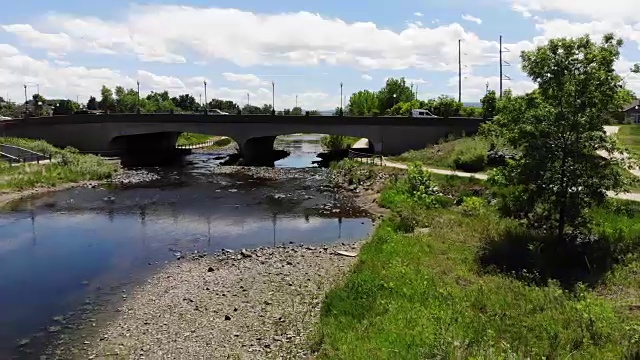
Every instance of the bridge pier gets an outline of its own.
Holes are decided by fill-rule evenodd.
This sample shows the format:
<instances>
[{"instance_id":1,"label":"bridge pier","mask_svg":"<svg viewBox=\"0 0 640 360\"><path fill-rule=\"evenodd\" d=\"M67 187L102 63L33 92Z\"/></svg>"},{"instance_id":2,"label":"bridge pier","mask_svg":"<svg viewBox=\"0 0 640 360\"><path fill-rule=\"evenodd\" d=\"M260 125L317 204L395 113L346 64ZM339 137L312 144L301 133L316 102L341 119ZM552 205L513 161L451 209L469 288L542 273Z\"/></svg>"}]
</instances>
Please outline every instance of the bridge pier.
<instances>
[{"instance_id":1,"label":"bridge pier","mask_svg":"<svg viewBox=\"0 0 640 360\"><path fill-rule=\"evenodd\" d=\"M273 166L274 160L274 156L273 152L276 136L265 136L263 137L257 137L249 139L240 143L240 152L242 160L242 165L267 166Z\"/></svg>"}]
</instances>

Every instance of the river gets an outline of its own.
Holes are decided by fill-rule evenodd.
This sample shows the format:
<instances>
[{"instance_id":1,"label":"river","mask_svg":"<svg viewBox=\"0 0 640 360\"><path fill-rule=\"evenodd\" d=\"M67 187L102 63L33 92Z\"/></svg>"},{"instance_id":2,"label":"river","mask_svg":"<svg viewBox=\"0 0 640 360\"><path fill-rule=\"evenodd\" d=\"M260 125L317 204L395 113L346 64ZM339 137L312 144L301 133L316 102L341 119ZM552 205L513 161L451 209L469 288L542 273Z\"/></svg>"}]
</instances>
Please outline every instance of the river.
<instances>
[{"instance_id":1,"label":"river","mask_svg":"<svg viewBox=\"0 0 640 360\"><path fill-rule=\"evenodd\" d=\"M219 165L221 153L216 151L197 153L187 156L181 166L143 169L157 178L143 184L111 187L79 188L47 194L14 203L0 216L0 358L37 358L44 347L69 331L82 331L82 326L89 326L91 317L107 314L113 309L112 305L120 295L169 263L226 249L236 250L299 243L318 245L339 242L350 242L366 237L372 229L372 223L363 212L336 196L330 187L322 186L327 170L314 167L315 155L321 151L320 135L296 135L277 139L276 147L291 152L291 156L277 162L275 171L281 176L270 181L247 174L227 173Z\"/></svg>"}]
</instances>

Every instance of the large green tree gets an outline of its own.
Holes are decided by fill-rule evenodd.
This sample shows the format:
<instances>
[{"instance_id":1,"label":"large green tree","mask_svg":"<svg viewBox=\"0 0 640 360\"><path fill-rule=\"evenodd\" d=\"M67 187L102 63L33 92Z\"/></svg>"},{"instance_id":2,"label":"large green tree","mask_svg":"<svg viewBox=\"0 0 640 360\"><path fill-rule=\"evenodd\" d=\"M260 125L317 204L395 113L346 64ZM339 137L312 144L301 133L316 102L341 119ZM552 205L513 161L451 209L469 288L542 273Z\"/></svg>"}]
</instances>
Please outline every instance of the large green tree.
<instances>
[{"instance_id":1,"label":"large green tree","mask_svg":"<svg viewBox=\"0 0 640 360\"><path fill-rule=\"evenodd\" d=\"M209 101L208 108L209 109L217 109L230 114L236 114L240 108L236 103L230 100L213 99Z\"/></svg>"},{"instance_id":2,"label":"large green tree","mask_svg":"<svg viewBox=\"0 0 640 360\"><path fill-rule=\"evenodd\" d=\"M385 86L377 93L378 105L378 109L381 114L385 113L398 103L405 102L409 102L413 100L415 96L411 88L407 85L404 77L399 79L391 78L387 79Z\"/></svg>"},{"instance_id":3,"label":"large green tree","mask_svg":"<svg viewBox=\"0 0 640 360\"><path fill-rule=\"evenodd\" d=\"M623 189L624 184L621 172L615 161L598 156L596 150L603 150L611 153L616 151L615 144L605 133L603 126L606 122L606 114L620 108L618 92L622 89L622 78L614 71L614 66L620 55L621 40L615 38L613 34L606 34L599 44L587 37L553 39L546 45L522 53L522 69L538 87L536 91L523 96L513 96L508 92L499 103L499 115L493 121L494 128L509 145L518 149L521 155L507 166L497 172L494 181L511 189L509 201L534 228L555 236L560 240L569 240L568 233L585 230L589 223L588 210L604 201L608 191L618 191Z\"/></svg>"},{"instance_id":4,"label":"large green tree","mask_svg":"<svg viewBox=\"0 0 640 360\"><path fill-rule=\"evenodd\" d=\"M188 94L182 94L177 97L173 97L171 100L175 107L182 109L184 111L195 111L199 109L199 105L196 100L192 95Z\"/></svg>"},{"instance_id":5,"label":"large green tree","mask_svg":"<svg viewBox=\"0 0 640 360\"><path fill-rule=\"evenodd\" d=\"M362 90L352 94L349 100L347 107L349 113L353 116L365 116L372 115L374 110L378 110L378 98L376 93L368 90Z\"/></svg>"},{"instance_id":6,"label":"large green tree","mask_svg":"<svg viewBox=\"0 0 640 360\"><path fill-rule=\"evenodd\" d=\"M111 89L104 85L103 85L101 89L101 99L99 103L99 106L100 110L112 112L116 110L116 105L113 92Z\"/></svg>"},{"instance_id":7,"label":"large green tree","mask_svg":"<svg viewBox=\"0 0 640 360\"><path fill-rule=\"evenodd\" d=\"M99 108L97 99L93 96L90 96L86 106L87 110L98 110Z\"/></svg>"},{"instance_id":8,"label":"large green tree","mask_svg":"<svg viewBox=\"0 0 640 360\"><path fill-rule=\"evenodd\" d=\"M483 116L486 118L494 118L497 113L497 96L495 90L489 90L481 100Z\"/></svg>"}]
</instances>

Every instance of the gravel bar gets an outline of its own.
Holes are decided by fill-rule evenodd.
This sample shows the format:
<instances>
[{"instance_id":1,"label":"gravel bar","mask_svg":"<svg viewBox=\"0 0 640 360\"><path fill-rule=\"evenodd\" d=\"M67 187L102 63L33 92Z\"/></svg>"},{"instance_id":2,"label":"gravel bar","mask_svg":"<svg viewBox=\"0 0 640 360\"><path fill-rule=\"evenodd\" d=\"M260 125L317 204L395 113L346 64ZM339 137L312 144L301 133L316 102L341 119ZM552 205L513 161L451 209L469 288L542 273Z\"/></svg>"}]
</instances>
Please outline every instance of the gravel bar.
<instances>
[{"instance_id":1,"label":"gravel bar","mask_svg":"<svg viewBox=\"0 0 640 360\"><path fill-rule=\"evenodd\" d=\"M130 294L122 294L124 301L115 318L101 327L95 336L68 347L58 349L57 355L61 358L108 359L243 359L307 358L313 340L322 300L326 292L341 280L354 262L361 243L319 247L295 246L239 251L224 251L220 254L178 261L169 265Z\"/></svg>"}]
</instances>

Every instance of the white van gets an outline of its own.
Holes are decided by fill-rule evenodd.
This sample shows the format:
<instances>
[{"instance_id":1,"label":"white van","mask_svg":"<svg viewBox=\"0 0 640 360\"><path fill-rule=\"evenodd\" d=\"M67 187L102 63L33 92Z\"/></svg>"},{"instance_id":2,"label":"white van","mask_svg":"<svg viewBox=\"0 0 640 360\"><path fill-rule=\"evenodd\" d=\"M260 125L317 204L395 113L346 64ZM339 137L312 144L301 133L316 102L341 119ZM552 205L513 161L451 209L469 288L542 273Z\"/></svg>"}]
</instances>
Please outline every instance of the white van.
<instances>
[{"instance_id":1,"label":"white van","mask_svg":"<svg viewBox=\"0 0 640 360\"><path fill-rule=\"evenodd\" d=\"M413 110L411 112L412 117L437 117L431 113L427 110L417 109Z\"/></svg>"}]
</instances>

